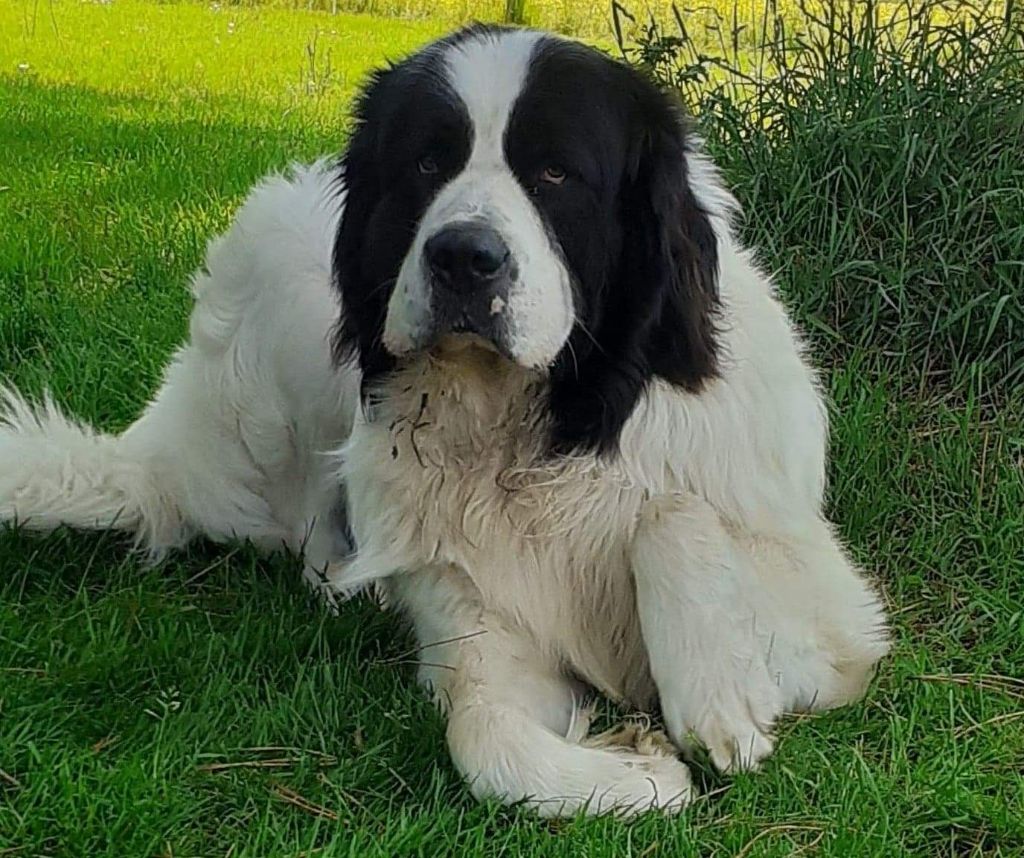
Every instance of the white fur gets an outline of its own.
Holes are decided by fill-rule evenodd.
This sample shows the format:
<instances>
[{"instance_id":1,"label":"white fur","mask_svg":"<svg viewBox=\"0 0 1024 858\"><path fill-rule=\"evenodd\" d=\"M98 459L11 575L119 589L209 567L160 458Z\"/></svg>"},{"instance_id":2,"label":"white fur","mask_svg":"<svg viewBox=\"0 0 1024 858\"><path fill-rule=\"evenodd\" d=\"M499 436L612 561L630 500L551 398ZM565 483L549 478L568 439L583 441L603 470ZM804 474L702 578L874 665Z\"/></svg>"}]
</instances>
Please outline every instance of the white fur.
<instances>
[{"instance_id":1,"label":"white fur","mask_svg":"<svg viewBox=\"0 0 1024 858\"><path fill-rule=\"evenodd\" d=\"M551 365L570 334L574 318L571 279L559 255L555 253L540 217L506 162L503 143L508 118L528 73L530 57L541 34L520 30L500 37L489 35L468 39L450 49L445 59L452 88L466 108L475 135L468 163L436 196L422 218L411 248L406 256L390 300L383 341L390 352L401 356L422 346L430 331L431 285L422 252L427 241L445 227L469 221L482 221L497 231L507 245L520 273L507 299L497 311L506 313L510 326L509 353L522 366L541 368Z\"/></svg>"},{"instance_id":2,"label":"white fur","mask_svg":"<svg viewBox=\"0 0 1024 858\"><path fill-rule=\"evenodd\" d=\"M320 569L344 552L344 539L335 511L341 496L327 451L346 438L358 397L355 374L334 372L326 339L339 309L330 291L330 249L340 210L330 188L326 161L266 180L251 193L228 233L210 243L204 268L195 277L189 342L172 357L160 389L141 417L118 437L103 435L66 419L48 397L38 408L6 389L0 420L0 517L31 529L48 530L62 524L83 528L117 528L131 532L138 547L155 560L199 533L216 540L248 539L266 550L305 551L308 564Z\"/></svg>"},{"instance_id":3,"label":"white fur","mask_svg":"<svg viewBox=\"0 0 1024 858\"><path fill-rule=\"evenodd\" d=\"M338 216L324 164L265 182L249 197L228 234L210 245L206 273L197 275L189 343L173 359L162 388L139 421L116 439L74 425L48 403L34 410L10 392L0 434L0 516L33 528L122 526L155 556L200 532L216 539L249 538L267 548L304 549L315 569L334 559L327 578L339 591L377 580L412 619L422 654L420 676L446 711L451 756L476 795L531 802L542 814L681 808L693 794L687 769L660 734L637 726L588 739L584 683L643 710L660 700L671 739L679 749L700 741L722 769L754 766L772 749L772 723L786 710L827 708L857 697L887 646L881 601L848 560L822 515L827 424L822 397L772 285L729 231L733 203L704 156L689 156L692 190L710 213L719 243L724 355L723 375L698 396L656 382L625 427L618 458L546 456L545 365L566 321L556 295L562 277L510 187L491 135L483 133L467 169L428 211L421 233L491 202L473 195L485 185L537 265L551 295L519 304L537 335L522 347L520 366L478 347L408 359L386 386L371 421L357 407L359 375L351 365L332 369L326 337L338 310L330 285L330 247ZM469 43L451 61L452 72L475 116L524 69L527 41L508 36L512 49L493 69L485 65L491 53ZM344 482L358 554L349 558L334 514ZM401 331L393 305L391 336L397 343L416 326ZM407 300L420 288L410 273L400 290ZM341 447L340 464L326 453ZM545 329L545 312L559 321Z\"/></svg>"}]
</instances>

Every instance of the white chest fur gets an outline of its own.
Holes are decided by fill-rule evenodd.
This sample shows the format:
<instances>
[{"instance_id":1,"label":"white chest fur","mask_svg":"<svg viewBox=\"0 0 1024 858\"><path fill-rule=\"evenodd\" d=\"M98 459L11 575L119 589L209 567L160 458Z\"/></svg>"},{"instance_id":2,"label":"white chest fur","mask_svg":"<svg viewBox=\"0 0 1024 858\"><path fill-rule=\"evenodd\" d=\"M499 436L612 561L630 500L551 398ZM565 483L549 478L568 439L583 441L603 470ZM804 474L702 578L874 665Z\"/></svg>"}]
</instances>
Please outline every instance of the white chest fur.
<instances>
[{"instance_id":1,"label":"white chest fur","mask_svg":"<svg viewBox=\"0 0 1024 858\"><path fill-rule=\"evenodd\" d=\"M530 633L539 649L611 696L645 702L651 690L634 606L634 592L627 556L644 492L617 462L589 458L553 460L544 452L547 435L542 382L518 369L504 368L496 356L481 352L452 364L428 358L389 382L387 396L355 428L345 452L344 476L349 489L351 523L359 550L357 577L452 566L472 582L483 609Z\"/></svg>"}]
</instances>

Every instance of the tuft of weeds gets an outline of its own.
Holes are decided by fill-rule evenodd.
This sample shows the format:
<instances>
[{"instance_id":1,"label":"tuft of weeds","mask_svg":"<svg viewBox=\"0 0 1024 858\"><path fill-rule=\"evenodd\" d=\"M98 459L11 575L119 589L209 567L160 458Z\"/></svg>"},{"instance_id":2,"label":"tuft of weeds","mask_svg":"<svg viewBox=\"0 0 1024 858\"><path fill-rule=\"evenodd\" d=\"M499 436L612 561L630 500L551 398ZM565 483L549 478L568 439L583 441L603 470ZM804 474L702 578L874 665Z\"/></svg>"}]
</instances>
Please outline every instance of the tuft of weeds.
<instances>
[{"instance_id":1,"label":"tuft of weeds","mask_svg":"<svg viewBox=\"0 0 1024 858\"><path fill-rule=\"evenodd\" d=\"M504 19L505 23L522 25L527 23L527 4L526 0L506 0L505 4Z\"/></svg>"},{"instance_id":2,"label":"tuft of weeds","mask_svg":"<svg viewBox=\"0 0 1024 858\"><path fill-rule=\"evenodd\" d=\"M617 3L614 8L617 42L624 55L682 93L715 156L746 206L746 231L779 277L786 298L825 356L837 361L866 348L916 391L962 394L977 378L986 397L1000 403L1024 378L1024 68L1024 19L1008 4L859 0L797 1L801 14L770 0L754 34L738 15L716 17L712 26L702 18L698 34L688 13L676 7L670 21L638 20Z\"/></svg>"},{"instance_id":3,"label":"tuft of weeds","mask_svg":"<svg viewBox=\"0 0 1024 858\"><path fill-rule=\"evenodd\" d=\"M306 62L301 71L300 78L302 91L308 96L318 98L327 92L330 88L336 84L331 52L330 48L324 49L320 48L320 30L316 29L312 34L306 46Z\"/></svg>"}]
</instances>

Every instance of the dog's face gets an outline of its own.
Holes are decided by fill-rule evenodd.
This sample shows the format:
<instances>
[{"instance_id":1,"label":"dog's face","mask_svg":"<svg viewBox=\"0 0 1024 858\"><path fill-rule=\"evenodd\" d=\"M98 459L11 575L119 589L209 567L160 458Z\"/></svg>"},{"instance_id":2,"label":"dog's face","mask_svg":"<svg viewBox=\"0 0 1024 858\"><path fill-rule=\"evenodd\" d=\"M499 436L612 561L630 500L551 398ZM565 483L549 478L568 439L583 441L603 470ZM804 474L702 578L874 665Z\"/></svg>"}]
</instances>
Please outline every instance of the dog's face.
<instances>
[{"instance_id":1,"label":"dog's face","mask_svg":"<svg viewBox=\"0 0 1024 858\"><path fill-rule=\"evenodd\" d=\"M335 271L345 308L337 339L339 358L356 353L369 387L409 356L462 341L493 349L513 363L549 374L554 448L562 450L610 450L648 382L656 375L694 391L715 372L716 236L690 185L687 132L677 106L640 74L594 50L536 32L473 27L431 45L409 59L373 76L357 105L355 130L343 163L346 206L335 248Z\"/></svg>"}]
</instances>

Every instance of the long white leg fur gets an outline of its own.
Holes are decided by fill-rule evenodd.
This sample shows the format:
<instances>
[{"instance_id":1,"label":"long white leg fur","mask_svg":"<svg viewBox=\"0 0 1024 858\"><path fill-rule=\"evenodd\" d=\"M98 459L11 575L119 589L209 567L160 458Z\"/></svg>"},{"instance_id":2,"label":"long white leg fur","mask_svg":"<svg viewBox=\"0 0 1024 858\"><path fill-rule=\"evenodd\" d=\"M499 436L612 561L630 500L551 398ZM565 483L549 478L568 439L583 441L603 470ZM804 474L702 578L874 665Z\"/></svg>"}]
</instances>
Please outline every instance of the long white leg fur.
<instances>
[{"instance_id":1,"label":"long white leg fur","mask_svg":"<svg viewBox=\"0 0 1024 858\"><path fill-rule=\"evenodd\" d=\"M714 764L722 770L754 768L773 750L772 727L783 712L836 707L859 697L888 644L880 600L848 562L823 521L808 523L806 540L757 537L730 529L710 505L694 495L680 494L655 498L644 507L633 547L633 564L642 631L670 736L684 749L695 739L707 748Z\"/></svg>"}]
</instances>

